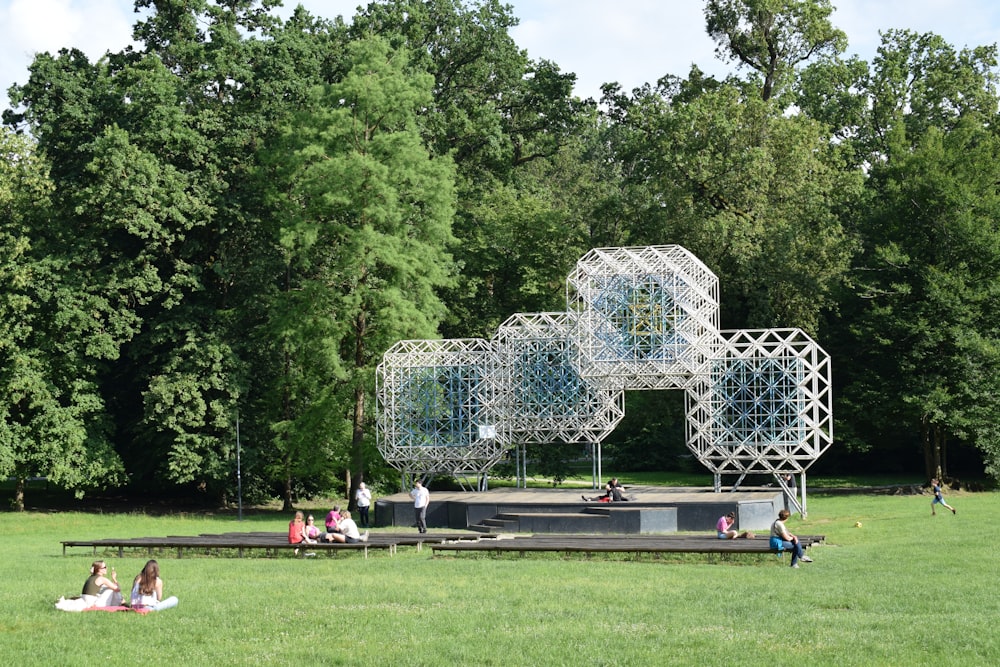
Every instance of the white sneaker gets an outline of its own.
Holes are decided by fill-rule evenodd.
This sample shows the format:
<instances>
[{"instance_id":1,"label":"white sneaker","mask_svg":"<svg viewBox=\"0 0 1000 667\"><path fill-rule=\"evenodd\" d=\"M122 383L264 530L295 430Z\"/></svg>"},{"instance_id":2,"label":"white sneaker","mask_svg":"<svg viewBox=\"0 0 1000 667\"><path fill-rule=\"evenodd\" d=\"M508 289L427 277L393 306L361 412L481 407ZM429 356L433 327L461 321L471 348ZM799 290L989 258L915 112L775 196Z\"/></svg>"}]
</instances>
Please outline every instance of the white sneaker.
<instances>
[{"instance_id":1,"label":"white sneaker","mask_svg":"<svg viewBox=\"0 0 1000 667\"><path fill-rule=\"evenodd\" d=\"M791 568L799 568L799 567L798 563L796 563L791 565Z\"/></svg>"},{"instance_id":2,"label":"white sneaker","mask_svg":"<svg viewBox=\"0 0 1000 667\"><path fill-rule=\"evenodd\" d=\"M814 562L812 561L814 560L807 556L804 556L799 559L802 562L808 562L806 563Z\"/></svg>"},{"instance_id":3,"label":"white sneaker","mask_svg":"<svg viewBox=\"0 0 1000 667\"><path fill-rule=\"evenodd\" d=\"M365 533L360 537L360 541L365 542L369 541L369 532L365 530Z\"/></svg>"}]
</instances>

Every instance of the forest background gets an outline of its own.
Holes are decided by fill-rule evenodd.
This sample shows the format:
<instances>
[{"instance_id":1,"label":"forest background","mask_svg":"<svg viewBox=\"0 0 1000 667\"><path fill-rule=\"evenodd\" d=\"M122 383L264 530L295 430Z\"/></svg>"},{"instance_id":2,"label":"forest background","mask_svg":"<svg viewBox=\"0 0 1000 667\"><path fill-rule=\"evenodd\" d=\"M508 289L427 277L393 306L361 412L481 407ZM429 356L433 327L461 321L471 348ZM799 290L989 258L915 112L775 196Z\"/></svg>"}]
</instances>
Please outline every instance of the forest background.
<instances>
[{"instance_id":1,"label":"forest background","mask_svg":"<svg viewBox=\"0 0 1000 667\"><path fill-rule=\"evenodd\" d=\"M377 454L374 431L375 369L386 349L400 339L488 337L513 313L565 310L565 278L580 257L593 247L678 244L696 254L720 279L722 328L801 327L825 348L833 360L836 443L810 472L878 472L997 478L1000 474L1000 176L996 45L957 49L936 35L888 29L872 62L843 57L847 37L832 24L829 0L707 0L705 29L739 74L720 81L696 67L628 92L608 83L599 101L572 96L575 76L520 49L509 34L518 17L495 0L384 0L367 4L349 24L296 11L287 21L275 17L273 0L135 0L150 13L134 25L138 45L92 62L77 49L36 55L25 83L11 87L0 136L0 478L15 478L14 505L23 509L25 480L40 476L79 495L109 489L229 501L237 488L237 423L242 494L249 499L344 495L360 480L392 492L400 479ZM627 397L626 419L605 442L605 455L621 470L682 470L695 466L685 447L681 392L634 392ZM529 451L539 471L557 480L581 453L579 446L538 445Z\"/></svg>"}]
</instances>

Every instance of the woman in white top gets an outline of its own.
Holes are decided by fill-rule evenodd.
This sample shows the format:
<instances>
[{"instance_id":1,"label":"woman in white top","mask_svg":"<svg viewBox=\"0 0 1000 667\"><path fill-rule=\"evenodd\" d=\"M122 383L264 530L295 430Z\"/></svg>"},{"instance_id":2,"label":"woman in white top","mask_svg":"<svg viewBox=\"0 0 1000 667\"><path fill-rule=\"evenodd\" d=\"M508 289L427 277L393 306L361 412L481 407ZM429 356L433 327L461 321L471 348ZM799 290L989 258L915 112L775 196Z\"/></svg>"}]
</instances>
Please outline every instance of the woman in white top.
<instances>
[{"instance_id":1,"label":"woman in white top","mask_svg":"<svg viewBox=\"0 0 1000 667\"><path fill-rule=\"evenodd\" d=\"M339 532L335 533L328 533L325 539L329 542L354 543L368 541L368 532L366 531L363 535L359 533L359 529L351 517L350 512L345 510L341 514L341 518L337 525Z\"/></svg>"},{"instance_id":2,"label":"woman in white top","mask_svg":"<svg viewBox=\"0 0 1000 667\"><path fill-rule=\"evenodd\" d=\"M163 582L159 575L159 568L156 560L149 560L134 581L131 593L131 603L134 608L147 608L155 611L176 606L178 602L177 598L173 596L165 600L163 598Z\"/></svg>"}]
</instances>

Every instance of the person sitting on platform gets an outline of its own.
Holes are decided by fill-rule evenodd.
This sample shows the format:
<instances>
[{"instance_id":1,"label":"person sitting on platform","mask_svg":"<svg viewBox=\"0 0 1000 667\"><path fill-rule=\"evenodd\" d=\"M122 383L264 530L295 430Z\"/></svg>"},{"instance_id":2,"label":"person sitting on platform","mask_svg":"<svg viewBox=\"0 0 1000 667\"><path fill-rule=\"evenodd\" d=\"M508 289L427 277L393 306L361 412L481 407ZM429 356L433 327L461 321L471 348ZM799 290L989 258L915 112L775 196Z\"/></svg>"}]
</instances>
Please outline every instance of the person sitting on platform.
<instances>
[{"instance_id":1,"label":"person sitting on platform","mask_svg":"<svg viewBox=\"0 0 1000 667\"><path fill-rule=\"evenodd\" d=\"M354 543L363 542L367 542L369 538L369 534L367 530L363 535L359 533L359 529L353 520L349 511L345 510L341 513L341 518L337 527L339 532L329 533L325 536L326 542Z\"/></svg>"},{"instance_id":2,"label":"person sitting on platform","mask_svg":"<svg viewBox=\"0 0 1000 667\"><path fill-rule=\"evenodd\" d=\"M587 502L618 502L627 501L631 500L623 495L625 487L621 485L617 478L612 478L605 486L605 495L589 498L583 494L582 499Z\"/></svg>"},{"instance_id":3,"label":"person sitting on platform","mask_svg":"<svg viewBox=\"0 0 1000 667\"><path fill-rule=\"evenodd\" d=\"M293 520L289 522L288 540L289 544L303 544L301 543L315 544L317 540L309 538L306 531L306 525L303 519L303 512L297 511L294 516ZM297 547L294 552L297 556L299 551Z\"/></svg>"},{"instance_id":4,"label":"person sitting on platform","mask_svg":"<svg viewBox=\"0 0 1000 667\"><path fill-rule=\"evenodd\" d=\"M624 494L625 487L623 487L617 478L612 478L610 482L606 486L606 494L611 497L612 502L616 502L629 501L629 498L625 497Z\"/></svg>"},{"instance_id":5,"label":"person sitting on platform","mask_svg":"<svg viewBox=\"0 0 1000 667\"><path fill-rule=\"evenodd\" d=\"M791 567L798 568L798 561L809 562L813 560L804 554L804 550L799 539L788 531L784 523L790 516L790 512L784 508L778 512L778 517L772 525L770 536L770 548L779 551L790 551L792 555L791 562Z\"/></svg>"},{"instance_id":6,"label":"person sitting on platform","mask_svg":"<svg viewBox=\"0 0 1000 667\"><path fill-rule=\"evenodd\" d=\"M730 539L747 538L752 539L755 535L748 531L740 533L733 527L735 520L735 512L729 512L718 520L716 527L718 539Z\"/></svg>"},{"instance_id":7,"label":"person sitting on platform","mask_svg":"<svg viewBox=\"0 0 1000 667\"><path fill-rule=\"evenodd\" d=\"M327 532L330 533L338 532L337 525L341 518L341 509L339 505L333 508L327 515L325 520L325 524Z\"/></svg>"},{"instance_id":8,"label":"person sitting on platform","mask_svg":"<svg viewBox=\"0 0 1000 667\"><path fill-rule=\"evenodd\" d=\"M313 515L308 515L305 528L305 538L314 542L318 540L322 533L319 528L315 524Z\"/></svg>"}]
</instances>

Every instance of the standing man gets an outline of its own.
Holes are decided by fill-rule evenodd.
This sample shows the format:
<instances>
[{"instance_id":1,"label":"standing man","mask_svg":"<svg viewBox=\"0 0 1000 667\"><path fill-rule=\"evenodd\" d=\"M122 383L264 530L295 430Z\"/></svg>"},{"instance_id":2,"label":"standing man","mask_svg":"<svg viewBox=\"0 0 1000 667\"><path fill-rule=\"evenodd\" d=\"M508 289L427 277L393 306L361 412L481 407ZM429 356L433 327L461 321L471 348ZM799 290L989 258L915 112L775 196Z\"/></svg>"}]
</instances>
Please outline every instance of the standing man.
<instances>
[{"instance_id":1,"label":"standing man","mask_svg":"<svg viewBox=\"0 0 1000 667\"><path fill-rule=\"evenodd\" d=\"M371 494L364 482L360 482L356 494L356 500L362 527L369 528L369 511L371 500Z\"/></svg>"},{"instance_id":2,"label":"standing man","mask_svg":"<svg viewBox=\"0 0 1000 667\"><path fill-rule=\"evenodd\" d=\"M423 485L421 481L417 479L410 494L414 500L414 504L416 523L419 533L426 533L426 512L429 501L429 492Z\"/></svg>"},{"instance_id":3,"label":"standing man","mask_svg":"<svg viewBox=\"0 0 1000 667\"><path fill-rule=\"evenodd\" d=\"M788 489L785 493L785 508L792 512L795 500L797 500L797 484L794 474L790 473L784 473L783 480Z\"/></svg>"}]
</instances>

